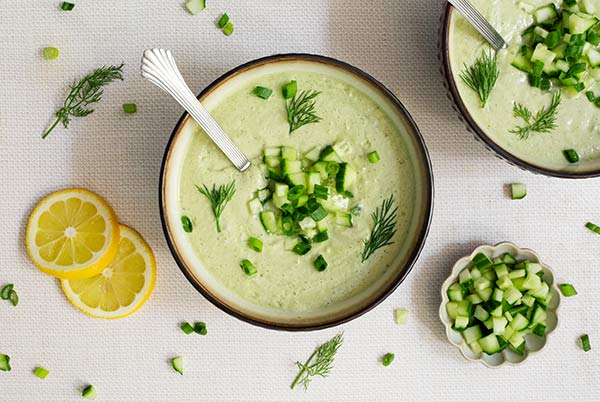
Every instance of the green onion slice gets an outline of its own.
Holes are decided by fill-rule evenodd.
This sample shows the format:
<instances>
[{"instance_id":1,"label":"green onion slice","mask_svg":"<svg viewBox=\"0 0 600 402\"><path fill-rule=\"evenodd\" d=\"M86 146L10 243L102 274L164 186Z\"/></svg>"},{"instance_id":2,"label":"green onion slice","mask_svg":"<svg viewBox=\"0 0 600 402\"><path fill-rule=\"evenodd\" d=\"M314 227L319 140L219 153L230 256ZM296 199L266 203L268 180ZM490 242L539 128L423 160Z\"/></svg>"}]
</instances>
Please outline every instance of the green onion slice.
<instances>
[{"instance_id":1,"label":"green onion slice","mask_svg":"<svg viewBox=\"0 0 600 402\"><path fill-rule=\"evenodd\" d=\"M247 259L243 259L240 265L242 269L246 274L246 275L251 276L255 275L257 272L257 270L253 263Z\"/></svg>"},{"instance_id":2,"label":"green onion slice","mask_svg":"<svg viewBox=\"0 0 600 402\"><path fill-rule=\"evenodd\" d=\"M75 4L74 3L66 2L62 2L61 6L61 10L66 11L70 11L74 8Z\"/></svg>"},{"instance_id":3,"label":"green onion slice","mask_svg":"<svg viewBox=\"0 0 600 402\"><path fill-rule=\"evenodd\" d=\"M207 335L207 327L205 323L203 322L197 322L194 324L193 331L201 335Z\"/></svg>"},{"instance_id":4,"label":"green onion slice","mask_svg":"<svg viewBox=\"0 0 600 402\"><path fill-rule=\"evenodd\" d=\"M183 357L179 356L172 359L171 362L173 369L179 373L181 375L183 375Z\"/></svg>"},{"instance_id":5,"label":"green onion slice","mask_svg":"<svg viewBox=\"0 0 600 402\"><path fill-rule=\"evenodd\" d=\"M181 330L186 334L191 334L193 331L194 333L194 328L192 326L189 322L183 322L180 327Z\"/></svg>"},{"instance_id":6,"label":"green onion slice","mask_svg":"<svg viewBox=\"0 0 600 402\"><path fill-rule=\"evenodd\" d=\"M589 338L590 337L586 334L585 334L580 337L582 348L585 352L587 352L591 350L591 346Z\"/></svg>"},{"instance_id":7,"label":"green onion slice","mask_svg":"<svg viewBox=\"0 0 600 402\"><path fill-rule=\"evenodd\" d=\"M588 222L587 222L585 226L590 230L598 234L600 234L600 226L595 225L594 223Z\"/></svg>"},{"instance_id":8,"label":"green onion slice","mask_svg":"<svg viewBox=\"0 0 600 402\"><path fill-rule=\"evenodd\" d=\"M322 255L320 255L315 259L314 264L314 265L317 271L321 272L325 270L327 268L328 264L327 262Z\"/></svg>"},{"instance_id":9,"label":"green onion slice","mask_svg":"<svg viewBox=\"0 0 600 402\"><path fill-rule=\"evenodd\" d=\"M126 113L136 113L137 111L137 107L135 103L125 103L127 104L123 104L123 111Z\"/></svg>"},{"instance_id":10,"label":"green onion slice","mask_svg":"<svg viewBox=\"0 0 600 402\"><path fill-rule=\"evenodd\" d=\"M33 374L37 377L41 379L45 379L49 373L50 372L46 369L42 367L36 367L33 372Z\"/></svg>"},{"instance_id":11,"label":"green onion slice","mask_svg":"<svg viewBox=\"0 0 600 402\"><path fill-rule=\"evenodd\" d=\"M374 164L378 162L380 159L379 155L378 155L377 151L373 151L368 154L368 158L370 162L370 163Z\"/></svg>"},{"instance_id":12,"label":"green onion slice","mask_svg":"<svg viewBox=\"0 0 600 402\"><path fill-rule=\"evenodd\" d=\"M392 362L394 360L395 356L393 353L388 353L382 357L382 364L385 366L389 366Z\"/></svg>"},{"instance_id":13,"label":"green onion slice","mask_svg":"<svg viewBox=\"0 0 600 402\"><path fill-rule=\"evenodd\" d=\"M15 306L18 304L19 300L19 298L16 292L17 291L11 290L9 292L9 299L11 303Z\"/></svg>"},{"instance_id":14,"label":"green onion slice","mask_svg":"<svg viewBox=\"0 0 600 402\"><path fill-rule=\"evenodd\" d=\"M55 47L47 47L43 49L43 56L45 59L50 60L56 59L59 55L59 50Z\"/></svg>"},{"instance_id":15,"label":"green onion slice","mask_svg":"<svg viewBox=\"0 0 600 402\"><path fill-rule=\"evenodd\" d=\"M337 162L331 161L330 163L329 161L326 167L326 172L330 177L333 176L334 176L339 172L340 166Z\"/></svg>"},{"instance_id":16,"label":"green onion slice","mask_svg":"<svg viewBox=\"0 0 600 402\"><path fill-rule=\"evenodd\" d=\"M559 287L563 296L567 297L571 297L578 294L577 293L577 292L573 285L569 284L560 284Z\"/></svg>"},{"instance_id":17,"label":"green onion slice","mask_svg":"<svg viewBox=\"0 0 600 402\"><path fill-rule=\"evenodd\" d=\"M8 355L4 354L0 354L0 370L3 371L10 371L11 369L10 362L10 358Z\"/></svg>"},{"instance_id":18,"label":"green onion slice","mask_svg":"<svg viewBox=\"0 0 600 402\"><path fill-rule=\"evenodd\" d=\"M563 150L563 154L566 160L570 163L575 163L579 161L579 156L577 152L573 149L569 149L567 150Z\"/></svg>"},{"instance_id":19,"label":"green onion slice","mask_svg":"<svg viewBox=\"0 0 600 402\"><path fill-rule=\"evenodd\" d=\"M320 205L315 209L316 210L310 212L310 215L313 220L318 222L319 221L325 218L328 214L327 210Z\"/></svg>"},{"instance_id":20,"label":"green onion slice","mask_svg":"<svg viewBox=\"0 0 600 402\"><path fill-rule=\"evenodd\" d=\"M326 231L322 231L324 232L319 233L313 237L313 242L318 243L323 242L329 239L328 232Z\"/></svg>"},{"instance_id":21,"label":"green onion slice","mask_svg":"<svg viewBox=\"0 0 600 402\"><path fill-rule=\"evenodd\" d=\"M234 27L232 23L230 22L229 22L224 26L223 31L223 32L226 36L230 36L234 31Z\"/></svg>"},{"instance_id":22,"label":"green onion slice","mask_svg":"<svg viewBox=\"0 0 600 402\"><path fill-rule=\"evenodd\" d=\"M248 246L253 250L260 253L261 251L262 253L263 245L262 241L254 237L249 237L248 240Z\"/></svg>"},{"instance_id":23,"label":"green onion slice","mask_svg":"<svg viewBox=\"0 0 600 402\"><path fill-rule=\"evenodd\" d=\"M193 230L193 226L191 221L189 217L185 216L182 216L181 219L183 230L187 233L191 233Z\"/></svg>"},{"instance_id":24,"label":"green onion slice","mask_svg":"<svg viewBox=\"0 0 600 402\"><path fill-rule=\"evenodd\" d=\"M272 92L272 90L268 88L260 86L256 86L252 92L252 93L258 97L266 100L267 99L271 96Z\"/></svg>"},{"instance_id":25,"label":"green onion slice","mask_svg":"<svg viewBox=\"0 0 600 402\"><path fill-rule=\"evenodd\" d=\"M295 80L285 84L282 88L282 94L285 100L286 99L290 99L294 97L296 95L297 91L297 83Z\"/></svg>"},{"instance_id":26,"label":"green onion slice","mask_svg":"<svg viewBox=\"0 0 600 402\"><path fill-rule=\"evenodd\" d=\"M294 222L292 217L288 215L281 217L281 222L283 234L287 236L291 236L291 235L295 234Z\"/></svg>"},{"instance_id":27,"label":"green onion slice","mask_svg":"<svg viewBox=\"0 0 600 402\"><path fill-rule=\"evenodd\" d=\"M12 284L6 284L0 291L0 298L3 300L8 300L10 291L13 289L14 285Z\"/></svg>"},{"instance_id":28,"label":"green onion slice","mask_svg":"<svg viewBox=\"0 0 600 402\"><path fill-rule=\"evenodd\" d=\"M229 17L227 13L224 13L220 18L217 23L217 26L221 29L223 29L229 21Z\"/></svg>"},{"instance_id":29,"label":"green onion slice","mask_svg":"<svg viewBox=\"0 0 600 402\"><path fill-rule=\"evenodd\" d=\"M318 184L315 184L314 189L314 196L321 199L326 200L328 199L328 191L329 191L328 187L323 186Z\"/></svg>"},{"instance_id":30,"label":"green onion slice","mask_svg":"<svg viewBox=\"0 0 600 402\"><path fill-rule=\"evenodd\" d=\"M300 241L302 242L299 242L293 247L292 251L295 253L299 255L304 255L306 254L310 251L312 247L310 243L305 241Z\"/></svg>"},{"instance_id":31,"label":"green onion slice","mask_svg":"<svg viewBox=\"0 0 600 402\"><path fill-rule=\"evenodd\" d=\"M298 185L294 186L290 189L289 190L287 194L287 198L289 201L293 201L299 199L305 192L305 190L304 185Z\"/></svg>"},{"instance_id":32,"label":"green onion slice","mask_svg":"<svg viewBox=\"0 0 600 402\"><path fill-rule=\"evenodd\" d=\"M95 389L93 385L89 385L85 387L82 392L82 396L87 399L94 400L96 399L97 395Z\"/></svg>"}]
</instances>

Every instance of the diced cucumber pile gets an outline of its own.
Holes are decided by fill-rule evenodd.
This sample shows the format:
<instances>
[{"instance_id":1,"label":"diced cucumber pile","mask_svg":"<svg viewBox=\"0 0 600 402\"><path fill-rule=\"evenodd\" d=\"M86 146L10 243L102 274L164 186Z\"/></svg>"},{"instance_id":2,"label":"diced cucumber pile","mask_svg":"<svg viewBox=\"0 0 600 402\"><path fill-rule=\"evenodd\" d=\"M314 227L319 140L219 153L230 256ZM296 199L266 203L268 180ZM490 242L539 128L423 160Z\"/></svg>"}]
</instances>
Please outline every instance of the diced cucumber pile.
<instances>
[{"instance_id":1,"label":"diced cucumber pile","mask_svg":"<svg viewBox=\"0 0 600 402\"><path fill-rule=\"evenodd\" d=\"M570 97L587 89L600 79L600 28L599 19L591 14L595 11L588 0L580 0L579 3L572 1L563 1L563 7L558 10L553 3L534 9L531 13L535 23L525 30L522 35L523 45L512 61L513 66L527 73L530 85L545 90L549 90L552 84L560 86Z\"/></svg>"},{"instance_id":2,"label":"diced cucumber pile","mask_svg":"<svg viewBox=\"0 0 600 402\"><path fill-rule=\"evenodd\" d=\"M302 155L293 147L282 146L264 149L264 162L267 167L269 183L267 188L258 190L255 198L249 201L249 208L252 213L258 216L266 231L271 234L298 237L299 243L291 250L300 255L306 254L310 249L313 242L321 242L328 239L327 230L329 225L333 224L345 227L352 227L353 211L359 211L352 201L354 196L350 191L357 176L356 170L348 163L343 161L334 146L327 146L322 149L315 147Z\"/></svg>"},{"instance_id":3,"label":"diced cucumber pile","mask_svg":"<svg viewBox=\"0 0 600 402\"><path fill-rule=\"evenodd\" d=\"M458 281L450 286L447 293L450 300L446 305L446 310L455 330L461 332L465 341L474 352L478 353L482 352L490 355L501 352L507 347L522 355L526 346L525 336L529 334L544 336L546 329L546 308L552 296L549 286L543 279L542 265L526 260L518 262L513 256L507 253L491 260L484 253L479 253L473 259L471 264L460 272Z\"/></svg>"}]
</instances>

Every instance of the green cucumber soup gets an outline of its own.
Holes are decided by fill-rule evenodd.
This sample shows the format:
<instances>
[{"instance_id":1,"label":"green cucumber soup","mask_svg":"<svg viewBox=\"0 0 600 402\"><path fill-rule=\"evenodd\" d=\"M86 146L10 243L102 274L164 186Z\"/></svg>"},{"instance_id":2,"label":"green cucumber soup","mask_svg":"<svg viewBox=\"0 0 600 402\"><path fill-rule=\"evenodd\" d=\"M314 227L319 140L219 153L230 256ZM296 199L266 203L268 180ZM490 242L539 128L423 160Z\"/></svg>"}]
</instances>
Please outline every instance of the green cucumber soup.
<instances>
[{"instance_id":1,"label":"green cucumber soup","mask_svg":"<svg viewBox=\"0 0 600 402\"><path fill-rule=\"evenodd\" d=\"M167 186L168 198L176 205L167 206L177 247L191 269L213 293L236 304L251 305L264 311L275 311L298 317L342 303L391 278L398 265L406 261L416 238L415 209L424 202L417 187L422 186L405 141L407 128L396 123L378 103L352 83L326 72L327 68L304 68L307 63L288 63L289 67L255 71L233 84L217 88L202 101L211 114L253 164L247 171L240 173L192 120L188 119L183 126L183 139L176 142L173 150L179 161L169 170L173 184ZM328 240L320 242L313 241L310 251L301 256L291 250L303 239L297 234L268 233L257 212L251 206L259 190L271 187L265 152L283 147L296 150L304 171L311 164L303 155L332 146L338 156L352 168L356 176L345 194L337 194L335 181L323 179L322 185L330 187L328 200L319 200L329 214L318 223L326 228ZM293 80L297 81L298 91L315 90L321 92L315 99L315 112L322 120L305 125L290 133L282 87ZM391 240L393 244L377 249L365 262L360 261L365 239L369 238L373 224L372 214L390 196L394 197L397 213L396 231ZM222 231L218 232L210 202L196 187L228 184L235 180L235 194L223 211L220 221ZM186 234L180 227L178 215L190 217L194 229ZM273 211L281 227L281 212L270 200L263 203L264 211ZM272 95L265 100L252 93L256 86L272 89ZM256 268L256 274L249 276L239 265L247 258ZM247 246L250 236L259 239L263 245L261 253ZM315 268L314 261L320 254L327 261L327 268L321 271ZM310 228L300 232L307 240L316 235L318 228ZM367 154L376 150L381 160L371 164ZM340 215L349 217L347 222L336 219Z\"/></svg>"},{"instance_id":2,"label":"green cucumber soup","mask_svg":"<svg viewBox=\"0 0 600 402\"><path fill-rule=\"evenodd\" d=\"M479 96L460 79L460 73L490 47L480 34L455 10L451 11L448 29L448 51L451 74L460 97L472 119L493 142L517 158L537 167L558 172L586 172L600 169L600 109L586 97L585 92L590 90L600 95L600 85L596 83L580 92L561 90L562 99L558 107L556 118L557 127L549 132L533 132L524 139L509 131L525 124L522 119L513 115L513 107L518 101L534 113L550 106L553 93L530 86L527 74L511 65L524 43L522 35L525 30L534 24L533 10L548 4L549 0L529 0L525 2L514 0L471 0L472 4L500 33L510 46L497 52L498 79L483 110ZM562 151L574 149L579 156L579 163L569 163ZM600 1L592 0L596 7L600 12ZM555 2L557 9L563 2Z\"/></svg>"}]
</instances>

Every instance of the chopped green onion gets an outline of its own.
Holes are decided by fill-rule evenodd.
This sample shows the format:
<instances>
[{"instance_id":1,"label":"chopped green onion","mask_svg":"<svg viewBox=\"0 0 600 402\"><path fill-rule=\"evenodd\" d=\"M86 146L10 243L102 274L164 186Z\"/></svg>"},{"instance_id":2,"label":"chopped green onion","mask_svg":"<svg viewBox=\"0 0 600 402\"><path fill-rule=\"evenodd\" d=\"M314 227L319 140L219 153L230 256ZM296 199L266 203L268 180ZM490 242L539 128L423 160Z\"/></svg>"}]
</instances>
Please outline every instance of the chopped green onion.
<instances>
[{"instance_id":1,"label":"chopped green onion","mask_svg":"<svg viewBox=\"0 0 600 402\"><path fill-rule=\"evenodd\" d=\"M306 241L302 241L298 243L293 247L292 251L297 254L300 255L304 255L308 253L311 249L312 247L310 243Z\"/></svg>"},{"instance_id":2,"label":"chopped green onion","mask_svg":"<svg viewBox=\"0 0 600 402\"><path fill-rule=\"evenodd\" d=\"M333 176L334 176L339 172L340 166L337 162L331 161L330 163L329 161L326 167L326 172L330 177Z\"/></svg>"},{"instance_id":3,"label":"chopped green onion","mask_svg":"<svg viewBox=\"0 0 600 402\"><path fill-rule=\"evenodd\" d=\"M475 257L473 257L472 261L476 267L480 270L482 270L491 266L492 266L492 262L486 255L482 253L478 253Z\"/></svg>"},{"instance_id":4,"label":"chopped green onion","mask_svg":"<svg viewBox=\"0 0 600 402\"><path fill-rule=\"evenodd\" d=\"M525 184L521 183L512 183L511 186L511 197L513 200L518 199L524 199L527 194L527 189Z\"/></svg>"},{"instance_id":5,"label":"chopped green onion","mask_svg":"<svg viewBox=\"0 0 600 402\"><path fill-rule=\"evenodd\" d=\"M354 206L350 211L352 215L357 216L361 216L363 207L359 204L359 205Z\"/></svg>"},{"instance_id":6,"label":"chopped green onion","mask_svg":"<svg viewBox=\"0 0 600 402\"><path fill-rule=\"evenodd\" d=\"M309 215L310 215L313 220L317 222L325 218L328 214L327 210L324 209L323 206L319 205L315 210L311 211Z\"/></svg>"},{"instance_id":7,"label":"chopped green onion","mask_svg":"<svg viewBox=\"0 0 600 402\"><path fill-rule=\"evenodd\" d=\"M62 2L61 6L61 10L66 11L70 11L74 8L75 4L74 3L66 2Z\"/></svg>"},{"instance_id":8,"label":"chopped green onion","mask_svg":"<svg viewBox=\"0 0 600 402\"><path fill-rule=\"evenodd\" d=\"M290 215L294 213L295 209L294 208L291 204L287 203L285 203L279 208L284 212L285 212Z\"/></svg>"},{"instance_id":9,"label":"chopped green onion","mask_svg":"<svg viewBox=\"0 0 600 402\"><path fill-rule=\"evenodd\" d=\"M305 193L305 189L304 185L296 185L289 189L289 190L287 194L287 198L289 201L293 201L298 199Z\"/></svg>"},{"instance_id":10,"label":"chopped green onion","mask_svg":"<svg viewBox=\"0 0 600 402\"><path fill-rule=\"evenodd\" d=\"M256 274L257 270L253 263L247 259L243 259L240 265L242 269L248 276L252 276Z\"/></svg>"},{"instance_id":11,"label":"chopped green onion","mask_svg":"<svg viewBox=\"0 0 600 402\"><path fill-rule=\"evenodd\" d=\"M382 357L382 364L385 366L389 366L393 361L395 357L396 356L392 353L388 353Z\"/></svg>"},{"instance_id":12,"label":"chopped green onion","mask_svg":"<svg viewBox=\"0 0 600 402\"><path fill-rule=\"evenodd\" d=\"M258 97L266 100L267 99L271 96L272 92L272 90L268 88L260 86L256 86L252 92L252 93Z\"/></svg>"},{"instance_id":13,"label":"chopped green onion","mask_svg":"<svg viewBox=\"0 0 600 402\"><path fill-rule=\"evenodd\" d=\"M587 91L585 94L587 98L590 102L594 102L596 98L594 92L592 91Z\"/></svg>"},{"instance_id":14,"label":"chopped green onion","mask_svg":"<svg viewBox=\"0 0 600 402\"><path fill-rule=\"evenodd\" d=\"M577 4L577 0L564 0L565 5L568 7L572 7L576 5Z\"/></svg>"},{"instance_id":15,"label":"chopped green onion","mask_svg":"<svg viewBox=\"0 0 600 402\"><path fill-rule=\"evenodd\" d=\"M248 240L248 246L253 250L260 253L261 252L262 252L263 245L262 241L254 237L249 237Z\"/></svg>"},{"instance_id":16,"label":"chopped green onion","mask_svg":"<svg viewBox=\"0 0 600 402\"><path fill-rule=\"evenodd\" d=\"M224 26L223 31L223 32L226 36L230 36L234 31L234 27L232 23L230 22L229 22Z\"/></svg>"},{"instance_id":17,"label":"chopped green onion","mask_svg":"<svg viewBox=\"0 0 600 402\"><path fill-rule=\"evenodd\" d=\"M313 242L317 243L325 241L329 239L328 232L326 231L322 231L324 232L319 233L313 237Z\"/></svg>"},{"instance_id":18,"label":"chopped green onion","mask_svg":"<svg viewBox=\"0 0 600 402\"><path fill-rule=\"evenodd\" d=\"M368 158L370 162L370 163L374 164L378 162L380 159L379 155L378 155L377 151L373 151L368 154Z\"/></svg>"},{"instance_id":19,"label":"chopped green onion","mask_svg":"<svg viewBox=\"0 0 600 402\"><path fill-rule=\"evenodd\" d=\"M227 13L224 13L220 18L217 23L217 26L221 29L223 29L229 21L229 17Z\"/></svg>"},{"instance_id":20,"label":"chopped green onion","mask_svg":"<svg viewBox=\"0 0 600 402\"><path fill-rule=\"evenodd\" d=\"M408 310L400 309L396 309L394 312L394 317L396 324L401 325L405 324L408 320L409 312Z\"/></svg>"},{"instance_id":21,"label":"chopped green onion","mask_svg":"<svg viewBox=\"0 0 600 402\"><path fill-rule=\"evenodd\" d=\"M17 294L16 291L12 290L10 290L8 296L8 298L13 305L14 306L16 306L18 303L19 299Z\"/></svg>"},{"instance_id":22,"label":"chopped green onion","mask_svg":"<svg viewBox=\"0 0 600 402\"><path fill-rule=\"evenodd\" d=\"M314 265L317 271L321 272L325 270L327 268L328 264L322 255L320 255L315 259L314 264Z\"/></svg>"},{"instance_id":23,"label":"chopped green onion","mask_svg":"<svg viewBox=\"0 0 600 402\"><path fill-rule=\"evenodd\" d=\"M189 322L183 322L180 327L181 330L186 334L191 334L193 331L194 333L194 328L192 326Z\"/></svg>"},{"instance_id":24,"label":"chopped green onion","mask_svg":"<svg viewBox=\"0 0 600 402\"><path fill-rule=\"evenodd\" d=\"M578 153L574 150L573 149L569 149L567 150L563 150L563 154L566 160L570 163L575 163L579 161L579 157Z\"/></svg>"},{"instance_id":25,"label":"chopped green onion","mask_svg":"<svg viewBox=\"0 0 600 402\"><path fill-rule=\"evenodd\" d=\"M59 50L55 47L47 47L43 49L43 56L45 59L50 60L56 59L59 55Z\"/></svg>"},{"instance_id":26,"label":"chopped green onion","mask_svg":"<svg viewBox=\"0 0 600 402\"><path fill-rule=\"evenodd\" d=\"M196 15L205 9L206 3L205 5L205 0L188 0L185 5L186 8L191 15Z\"/></svg>"},{"instance_id":27,"label":"chopped green onion","mask_svg":"<svg viewBox=\"0 0 600 402\"><path fill-rule=\"evenodd\" d=\"M205 323L203 322L197 322L194 324L193 331L201 335L207 335L207 328Z\"/></svg>"},{"instance_id":28,"label":"chopped green onion","mask_svg":"<svg viewBox=\"0 0 600 402\"><path fill-rule=\"evenodd\" d=\"M89 385L85 387L82 392L82 396L87 399L94 400L96 399L97 395L95 389L93 385Z\"/></svg>"},{"instance_id":29,"label":"chopped green onion","mask_svg":"<svg viewBox=\"0 0 600 402\"><path fill-rule=\"evenodd\" d=\"M33 374L37 377L41 379L45 379L49 373L50 372L46 369L42 367L36 367L33 372Z\"/></svg>"},{"instance_id":30,"label":"chopped green onion","mask_svg":"<svg viewBox=\"0 0 600 402\"><path fill-rule=\"evenodd\" d=\"M14 286L13 284L6 284L0 291L0 298L3 300L8 300L9 298L9 294L12 290Z\"/></svg>"},{"instance_id":31,"label":"chopped green onion","mask_svg":"<svg viewBox=\"0 0 600 402\"><path fill-rule=\"evenodd\" d=\"M291 235L295 234L294 222L291 216L287 215L281 217L281 222L283 234L287 236L291 236Z\"/></svg>"},{"instance_id":32,"label":"chopped green onion","mask_svg":"<svg viewBox=\"0 0 600 402\"><path fill-rule=\"evenodd\" d=\"M126 113L136 113L137 111L137 107L135 103L125 103L127 104L123 104L123 111Z\"/></svg>"},{"instance_id":33,"label":"chopped green onion","mask_svg":"<svg viewBox=\"0 0 600 402\"><path fill-rule=\"evenodd\" d=\"M183 357L179 356L172 359L171 362L173 369L179 373L181 375L183 375Z\"/></svg>"},{"instance_id":34,"label":"chopped green onion","mask_svg":"<svg viewBox=\"0 0 600 402\"><path fill-rule=\"evenodd\" d=\"M571 297L578 294L577 293L577 292L573 285L569 284L560 284L559 287L563 296L567 297Z\"/></svg>"},{"instance_id":35,"label":"chopped green onion","mask_svg":"<svg viewBox=\"0 0 600 402\"><path fill-rule=\"evenodd\" d=\"M294 97L296 95L297 91L297 83L295 80L285 84L282 88L282 94L285 100L286 99L290 99Z\"/></svg>"},{"instance_id":36,"label":"chopped green onion","mask_svg":"<svg viewBox=\"0 0 600 402\"><path fill-rule=\"evenodd\" d=\"M328 199L328 187L323 186L318 184L315 184L314 189L314 196L321 199L326 200Z\"/></svg>"},{"instance_id":37,"label":"chopped green onion","mask_svg":"<svg viewBox=\"0 0 600 402\"><path fill-rule=\"evenodd\" d=\"M10 358L8 355L4 354L0 354L0 370L3 371L10 371L11 369L10 362Z\"/></svg>"},{"instance_id":38,"label":"chopped green onion","mask_svg":"<svg viewBox=\"0 0 600 402\"><path fill-rule=\"evenodd\" d=\"M585 226L590 230L600 235L600 227L591 222L587 222Z\"/></svg>"},{"instance_id":39,"label":"chopped green onion","mask_svg":"<svg viewBox=\"0 0 600 402\"><path fill-rule=\"evenodd\" d=\"M181 217L181 219L183 230L187 233L191 233L193 230L193 226L191 221L190 218L184 215L184 216Z\"/></svg>"},{"instance_id":40,"label":"chopped green onion","mask_svg":"<svg viewBox=\"0 0 600 402\"><path fill-rule=\"evenodd\" d=\"M586 334L585 334L580 337L582 348L585 352L587 352L591 350L591 346L589 338L590 337Z\"/></svg>"}]
</instances>

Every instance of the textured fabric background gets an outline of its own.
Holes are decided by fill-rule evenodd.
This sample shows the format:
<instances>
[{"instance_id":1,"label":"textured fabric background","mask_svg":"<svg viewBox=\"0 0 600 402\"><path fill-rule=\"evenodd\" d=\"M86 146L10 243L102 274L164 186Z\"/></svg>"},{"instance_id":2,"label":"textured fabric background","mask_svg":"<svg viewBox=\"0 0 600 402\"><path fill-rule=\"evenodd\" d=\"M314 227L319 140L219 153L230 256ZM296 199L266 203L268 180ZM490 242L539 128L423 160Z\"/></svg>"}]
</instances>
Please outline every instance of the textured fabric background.
<instances>
[{"instance_id":1,"label":"textured fabric background","mask_svg":"<svg viewBox=\"0 0 600 402\"><path fill-rule=\"evenodd\" d=\"M532 175L500 161L473 140L450 107L439 71L436 46L439 18L444 4L438 0L417 1L279 0L241 1L210 0L202 15L188 16L180 0L78 0L72 13L58 12L59 0L1 0L0 11L0 284L13 282L21 300L16 308L5 302L0 303L0 352L11 355L13 371L0 373L0 400L45 401L79 400L82 387L89 382L96 386L100 400L126 401L175 400L277 400L600 401L600 330L599 323L600 238L583 228L587 220L600 222L600 180L568 181ZM285 333L260 329L231 318L203 299L185 279L170 256L160 226L157 198L159 170L165 144L182 110L167 96L138 76L141 52L148 47L171 48L188 83L196 93L220 75L239 64L261 56L285 52L321 53L347 61L377 77L402 100L423 132L433 163L436 191L434 218L425 250L404 284L374 311L339 328L309 333ZM464 360L457 349L449 344L437 316L440 286L455 260L482 243L495 243L506 240L534 249L555 271L558 281L573 282L580 295L562 302L559 327L544 351L520 366L493 370ZM32 208L47 192L78 185L100 193L113 205L121 221L141 231L156 253L158 268L157 288L147 304L134 316L113 322L91 319L72 308L53 279L39 272L29 261L24 246L25 223ZM45 142L39 138L65 94L66 85L98 65L126 62L126 82L111 84L92 116L74 121L68 131L58 128ZM330 378L314 380L308 392L288 389L296 371L293 361L306 358L315 346L344 329L346 338ZM209 336L184 336L176 325L182 320L207 321ZM529 194L523 201L509 201L503 186L516 180L528 184ZM213 24L223 11L228 11L237 31L227 38ZM409 308L410 322L402 328L393 324L393 308ZM177 355L185 356L185 376L174 374L167 360ZM582 332L589 332L594 349L586 355L575 342ZM45 62L40 55L43 46L57 46L61 53L59 59ZM52 370L45 382L30 373L37 364ZM393 351L397 359L387 368L380 365L379 357ZM127 102L137 102L138 114L125 115L120 106Z\"/></svg>"}]
</instances>

